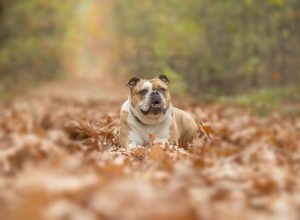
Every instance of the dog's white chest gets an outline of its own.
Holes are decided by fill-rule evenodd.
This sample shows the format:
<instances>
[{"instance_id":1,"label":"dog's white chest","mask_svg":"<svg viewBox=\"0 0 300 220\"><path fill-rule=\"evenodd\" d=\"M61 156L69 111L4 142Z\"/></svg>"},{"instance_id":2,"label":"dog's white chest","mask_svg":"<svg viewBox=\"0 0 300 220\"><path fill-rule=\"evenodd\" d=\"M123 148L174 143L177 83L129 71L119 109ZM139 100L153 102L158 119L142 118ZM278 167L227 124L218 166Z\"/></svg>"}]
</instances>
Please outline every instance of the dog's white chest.
<instances>
[{"instance_id":1,"label":"dog's white chest","mask_svg":"<svg viewBox=\"0 0 300 220\"><path fill-rule=\"evenodd\" d=\"M169 139L170 135L170 128L172 124L172 116L170 113L164 121L158 124L146 125L144 124L135 117L131 111L129 102L128 100L123 104L122 109L123 110L128 112L128 117L127 122L130 128L129 135L128 133L129 147L132 147L130 148L136 147L140 145L144 145L148 143L149 139L149 134L152 134L157 138L165 141Z\"/></svg>"},{"instance_id":2,"label":"dog's white chest","mask_svg":"<svg viewBox=\"0 0 300 220\"><path fill-rule=\"evenodd\" d=\"M153 134L156 138L164 140L169 139L170 133L171 119L167 118L165 121L160 124L154 125L144 125L140 122L135 119L132 115L131 116L128 121L130 126L132 130L129 133L129 138L132 142L136 142L142 145L146 144L149 140L149 134Z\"/></svg>"}]
</instances>

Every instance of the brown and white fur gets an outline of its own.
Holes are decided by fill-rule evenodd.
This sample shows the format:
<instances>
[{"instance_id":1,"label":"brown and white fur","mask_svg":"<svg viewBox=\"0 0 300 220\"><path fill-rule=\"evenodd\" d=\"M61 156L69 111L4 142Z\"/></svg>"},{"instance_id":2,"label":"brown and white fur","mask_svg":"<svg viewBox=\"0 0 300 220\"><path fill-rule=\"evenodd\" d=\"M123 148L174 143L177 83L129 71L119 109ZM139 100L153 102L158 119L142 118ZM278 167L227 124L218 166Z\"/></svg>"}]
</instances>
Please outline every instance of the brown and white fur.
<instances>
[{"instance_id":1,"label":"brown and white fur","mask_svg":"<svg viewBox=\"0 0 300 220\"><path fill-rule=\"evenodd\" d=\"M198 126L190 115L186 112L172 106L170 93L169 92L169 79L163 75L159 75L159 76L150 80L141 79L136 77L130 79L127 85L130 89L130 94L128 99L122 105L120 114L121 124L119 141L122 147L133 149L137 147L144 146L149 142L149 134L153 135L157 138L161 140L176 144L186 144L192 141L198 134Z\"/></svg>"}]
</instances>

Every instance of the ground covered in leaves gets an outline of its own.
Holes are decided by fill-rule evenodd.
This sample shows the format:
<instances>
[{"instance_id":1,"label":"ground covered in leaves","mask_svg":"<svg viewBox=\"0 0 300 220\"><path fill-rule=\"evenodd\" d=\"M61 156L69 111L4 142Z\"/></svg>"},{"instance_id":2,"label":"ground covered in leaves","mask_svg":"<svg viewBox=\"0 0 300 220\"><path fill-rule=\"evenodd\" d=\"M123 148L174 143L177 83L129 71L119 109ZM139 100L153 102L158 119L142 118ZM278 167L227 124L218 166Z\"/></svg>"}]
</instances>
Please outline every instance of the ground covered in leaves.
<instances>
[{"instance_id":1,"label":"ground covered in leaves","mask_svg":"<svg viewBox=\"0 0 300 220\"><path fill-rule=\"evenodd\" d=\"M101 81L91 81L54 84L29 96L19 98L0 106L0 207L1 219L47 219L51 220L78 219L92 220L97 219L224 219L300 219L300 119L294 116L287 117L275 112L271 113L266 117L258 117L241 108L215 105L205 106L183 103L178 103L179 107L183 108L190 112L197 121L204 135L190 146L185 149L169 145L163 145L153 141L145 149L130 151L120 148L118 144L119 112L120 106L126 95L123 89L111 87ZM84 95L82 91L90 91Z\"/></svg>"}]
</instances>

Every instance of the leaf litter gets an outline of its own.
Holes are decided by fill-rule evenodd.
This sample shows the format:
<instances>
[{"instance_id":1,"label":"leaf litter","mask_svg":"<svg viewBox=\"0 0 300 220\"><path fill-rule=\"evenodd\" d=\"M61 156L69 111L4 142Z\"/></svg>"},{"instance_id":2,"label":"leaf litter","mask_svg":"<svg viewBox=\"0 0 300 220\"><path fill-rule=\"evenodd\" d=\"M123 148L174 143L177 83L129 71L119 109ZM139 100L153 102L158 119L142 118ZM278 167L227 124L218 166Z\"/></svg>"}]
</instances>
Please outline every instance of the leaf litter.
<instances>
[{"instance_id":1,"label":"leaf litter","mask_svg":"<svg viewBox=\"0 0 300 220\"><path fill-rule=\"evenodd\" d=\"M265 117L261 118L237 107L212 105L206 106L193 105L185 107L196 119L202 134L190 145L183 148L158 141L152 135L147 148L139 148L131 151L119 147L118 138L120 101L111 102L86 98L77 99L52 97L45 98L37 97L29 97L15 100L0 107L0 204L1 219L36 219L85 219L89 220L100 219L255 219L300 219L300 119L296 117L287 117L275 112Z\"/></svg>"}]
</instances>

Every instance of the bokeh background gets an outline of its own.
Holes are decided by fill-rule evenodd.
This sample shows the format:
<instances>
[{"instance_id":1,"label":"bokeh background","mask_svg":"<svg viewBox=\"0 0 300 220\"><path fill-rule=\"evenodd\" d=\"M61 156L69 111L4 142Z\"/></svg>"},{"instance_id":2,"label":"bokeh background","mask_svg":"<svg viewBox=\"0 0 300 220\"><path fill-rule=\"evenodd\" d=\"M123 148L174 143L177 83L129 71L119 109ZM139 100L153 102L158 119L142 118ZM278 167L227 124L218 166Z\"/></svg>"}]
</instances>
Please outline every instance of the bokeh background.
<instances>
[{"instance_id":1,"label":"bokeh background","mask_svg":"<svg viewBox=\"0 0 300 220\"><path fill-rule=\"evenodd\" d=\"M147 219L280 220L300 220L300 0L28 0L0 0L0 220L44 219L49 220ZM166 74L170 79L174 106L186 111L192 115L199 127L199 135L190 146L182 148L175 145L162 143L152 135L145 148L131 150L122 148L119 143L120 107L128 96L127 80L134 75L149 78L159 74Z\"/></svg>"},{"instance_id":2,"label":"bokeh background","mask_svg":"<svg viewBox=\"0 0 300 220\"><path fill-rule=\"evenodd\" d=\"M253 106L254 101L260 110L288 102L299 102L300 59L300 2L296 0L231 0L223 1L201 0L167 0L163 1L153 0L128 0L124 1L110 0L63 0L28 0L24 1L12 0L1 0L0 7L0 96L3 100L24 92L39 83L65 76L90 78L110 74L126 78L134 75L149 77L163 73L171 79L173 92L178 95L192 95L200 101L222 101Z\"/></svg>"}]
</instances>

